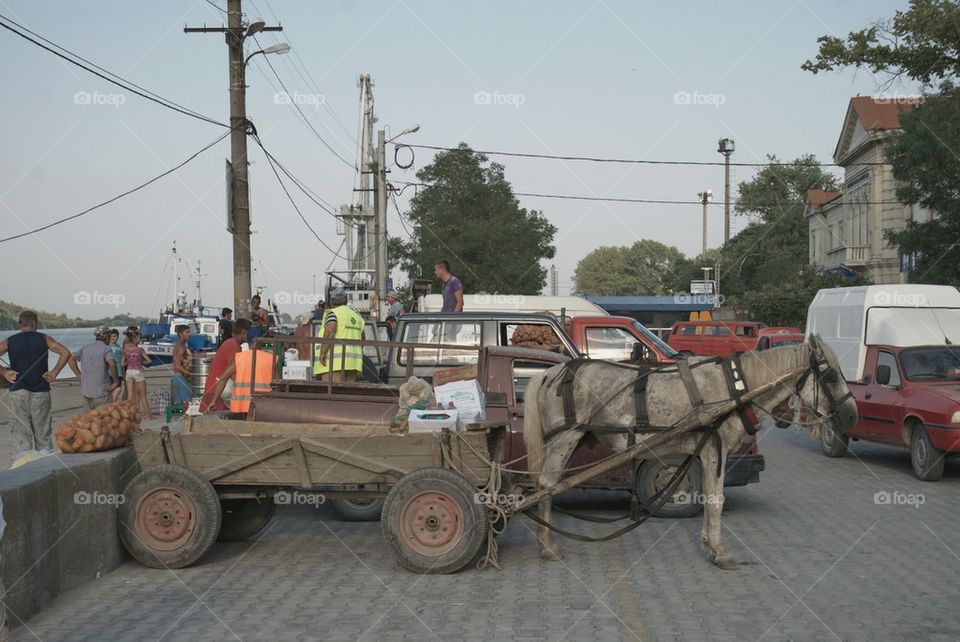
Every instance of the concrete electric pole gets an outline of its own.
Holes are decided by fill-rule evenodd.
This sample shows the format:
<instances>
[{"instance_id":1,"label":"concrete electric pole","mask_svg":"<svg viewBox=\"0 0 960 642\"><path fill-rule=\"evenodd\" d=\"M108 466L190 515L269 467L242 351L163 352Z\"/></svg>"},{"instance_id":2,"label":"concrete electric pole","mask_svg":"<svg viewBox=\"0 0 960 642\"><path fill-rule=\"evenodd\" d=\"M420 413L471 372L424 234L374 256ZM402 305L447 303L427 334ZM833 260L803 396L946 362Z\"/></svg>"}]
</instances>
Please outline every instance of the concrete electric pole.
<instances>
[{"instance_id":1,"label":"concrete electric pole","mask_svg":"<svg viewBox=\"0 0 960 642\"><path fill-rule=\"evenodd\" d=\"M380 301L385 301L388 270L387 261L387 223L386 218L388 193L387 195L385 144L385 132L381 128L377 135L377 144L374 157L374 214L375 268L374 288L378 295Z\"/></svg>"},{"instance_id":2,"label":"concrete electric pole","mask_svg":"<svg viewBox=\"0 0 960 642\"><path fill-rule=\"evenodd\" d=\"M702 204L702 250L701 254L705 255L708 247L707 242L708 205L712 200L712 190L707 189L697 194Z\"/></svg>"},{"instance_id":3,"label":"concrete electric pole","mask_svg":"<svg viewBox=\"0 0 960 642\"><path fill-rule=\"evenodd\" d=\"M232 217L234 290L233 299L236 318L249 317L251 293L250 209L248 174L247 145L246 135L253 130L253 124L247 119L245 101L245 68L249 58L258 53L268 53L266 50L256 52L244 59L244 39L260 32L273 31L282 31L282 27L267 27L262 19L255 19L245 26L242 21L241 0L227 0L228 27L214 27L184 28L184 33L224 33L228 48L232 181L232 202L229 206ZM269 53L280 53L279 48L274 50Z\"/></svg>"},{"instance_id":4,"label":"concrete electric pole","mask_svg":"<svg viewBox=\"0 0 960 642\"><path fill-rule=\"evenodd\" d=\"M725 245L730 239L730 156L734 151L734 140L727 138L719 139L718 148L718 152L724 156L724 241Z\"/></svg>"}]
</instances>

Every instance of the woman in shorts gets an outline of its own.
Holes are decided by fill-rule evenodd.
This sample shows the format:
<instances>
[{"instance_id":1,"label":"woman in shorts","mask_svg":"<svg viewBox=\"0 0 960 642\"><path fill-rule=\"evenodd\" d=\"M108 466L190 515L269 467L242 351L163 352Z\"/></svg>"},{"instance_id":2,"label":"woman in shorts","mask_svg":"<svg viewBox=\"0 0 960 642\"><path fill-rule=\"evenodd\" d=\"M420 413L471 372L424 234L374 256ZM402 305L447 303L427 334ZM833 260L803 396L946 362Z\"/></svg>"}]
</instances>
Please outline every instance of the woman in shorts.
<instances>
[{"instance_id":1,"label":"woman in shorts","mask_svg":"<svg viewBox=\"0 0 960 642\"><path fill-rule=\"evenodd\" d=\"M122 361L126 374L126 383L129 399L133 400L138 407L142 403L145 409L146 418L151 421L153 417L147 396L147 391L144 370L145 364L150 364L150 358L140 346L140 333L135 329L128 329L125 333L127 339L124 344Z\"/></svg>"}]
</instances>

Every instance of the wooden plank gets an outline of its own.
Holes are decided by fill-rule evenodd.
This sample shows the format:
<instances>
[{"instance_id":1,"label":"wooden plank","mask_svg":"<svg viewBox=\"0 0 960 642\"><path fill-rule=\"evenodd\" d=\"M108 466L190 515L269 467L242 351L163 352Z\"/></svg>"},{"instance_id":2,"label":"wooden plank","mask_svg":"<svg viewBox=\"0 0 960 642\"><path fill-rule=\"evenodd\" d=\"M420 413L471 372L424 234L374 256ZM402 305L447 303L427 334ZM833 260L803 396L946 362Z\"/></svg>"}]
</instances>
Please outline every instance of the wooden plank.
<instances>
[{"instance_id":1,"label":"wooden plank","mask_svg":"<svg viewBox=\"0 0 960 642\"><path fill-rule=\"evenodd\" d=\"M411 469L404 469L386 464L383 459L375 459L353 452L351 447L345 448L301 437L300 442L306 450L335 459L339 462L348 464L364 470L379 474L394 473L401 475L409 473Z\"/></svg>"},{"instance_id":2,"label":"wooden plank","mask_svg":"<svg viewBox=\"0 0 960 642\"><path fill-rule=\"evenodd\" d=\"M184 465L186 461L180 433L171 433L169 435L169 445L171 446L169 456L172 463Z\"/></svg>"},{"instance_id":3,"label":"wooden plank","mask_svg":"<svg viewBox=\"0 0 960 642\"><path fill-rule=\"evenodd\" d=\"M311 488L312 486L311 478L305 455L303 445L299 439L293 442L293 447L292 452L300 474L302 488Z\"/></svg>"},{"instance_id":4,"label":"wooden plank","mask_svg":"<svg viewBox=\"0 0 960 642\"><path fill-rule=\"evenodd\" d=\"M229 474L258 463L266 463L269 459L278 454L291 450L295 441L287 439L288 440L279 440L258 450L252 451L244 456L208 469L199 468L200 472L211 481L215 481Z\"/></svg>"},{"instance_id":5,"label":"wooden plank","mask_svg":"<svg viewBox=\"0 0 960 642\"><path fill-rule=\"evenodd\" d=\"M364 424L330 424L227 420L215 418L198 418L192 424L192 434L226 434L238 436L291 435L302 435L311 437L385 435L392 434L389 430L389 422Z\"/></svg>"}]
</instances>

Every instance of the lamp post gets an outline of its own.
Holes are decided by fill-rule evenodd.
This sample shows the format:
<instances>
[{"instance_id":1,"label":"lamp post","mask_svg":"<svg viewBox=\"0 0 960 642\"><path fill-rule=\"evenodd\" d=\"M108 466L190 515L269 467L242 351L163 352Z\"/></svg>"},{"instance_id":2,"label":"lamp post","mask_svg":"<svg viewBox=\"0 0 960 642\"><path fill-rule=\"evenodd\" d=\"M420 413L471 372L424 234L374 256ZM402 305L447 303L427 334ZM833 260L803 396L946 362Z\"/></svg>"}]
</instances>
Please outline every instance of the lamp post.
<instances>
[{"instance_id":1,"label":"lamp post","mask_svg":"<svg viewBox=\"0 0 960 642\"><path fill-rule=\"evenodd\" d=\"M724 243L726 244L730 238L730 156L734 151L735 147L733 139L723 138L718 141L718 152L724 156Z\"/></svg>"}]
</instances>

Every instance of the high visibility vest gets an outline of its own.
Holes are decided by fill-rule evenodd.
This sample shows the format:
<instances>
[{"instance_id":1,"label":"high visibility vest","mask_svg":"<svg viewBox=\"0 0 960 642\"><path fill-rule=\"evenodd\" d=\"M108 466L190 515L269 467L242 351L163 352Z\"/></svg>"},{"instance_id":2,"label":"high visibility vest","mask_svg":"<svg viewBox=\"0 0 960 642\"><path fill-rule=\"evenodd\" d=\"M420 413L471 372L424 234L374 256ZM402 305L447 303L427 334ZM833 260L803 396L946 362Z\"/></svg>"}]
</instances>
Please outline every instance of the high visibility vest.
<instances>
[{"instance_id":1,"label":"high visibility vest","mask_svg":"<svg viewBox=\"0 0 960 642\"><path fill-rule=\"evenodd\" d=\"M322 349L327 346L318 343L315 347L315 357L314 374L319 375L332 371L337 372L342 370L362 372L363 366L363 353L362 346L333 343L327 353L327 361L322 365L319 360ZM323 338L325 334L326 323L333 317L336 321L337 327L334 339L341 339L359 340L363 338L364 319L347 305L341 305L327 311L324 315L323 322L317 334L317 338Z\"/></svg>"},{"instance_id":2,"label":"high visibility vest","mask_svg":"<svg viewBox=\"0 0 960 642\"><path fill-rule=\"evenodd\" d=\"M236 413L244 413L248 412L253 393L270 392L276 356L263 350L256 350L256 373L253 372L253 350L236 353L235 360L236 368L233 391L230 403L230 411Z\"/></svg>"}]
</instances>

